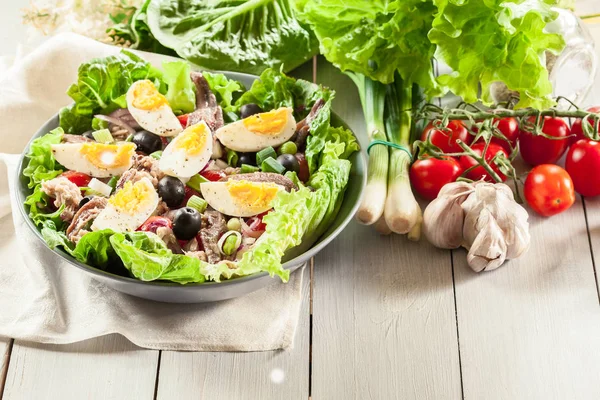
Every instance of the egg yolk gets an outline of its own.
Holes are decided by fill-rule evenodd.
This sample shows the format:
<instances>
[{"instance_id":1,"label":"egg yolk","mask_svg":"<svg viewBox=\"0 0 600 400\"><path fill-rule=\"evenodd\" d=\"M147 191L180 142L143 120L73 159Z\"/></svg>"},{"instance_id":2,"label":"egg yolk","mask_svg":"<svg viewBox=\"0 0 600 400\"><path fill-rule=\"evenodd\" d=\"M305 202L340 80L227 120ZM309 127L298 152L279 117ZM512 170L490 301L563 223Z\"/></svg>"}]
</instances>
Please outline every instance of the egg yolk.
<instances>
[{"instance_id":1,"label":"egg yolk","mask_svg":"<svg viewBox=\"0 0 600 400\"><path fill-rule=\"evenodd\" d=\"M244 126L250 131L257 134L268 135L275 135L282 132L288 121L289 113L286 108L281 108L279 109L254 115L243 119Z\"/></svg>"},{"instance_id":2,"label":"egg yolk","mask_svg":"<svg viewBox=\"0 0 600 400\"><path fill-rule=\"evenodd\" d=\"M176 143L174 143L175 148L184 150L186 154L193 155L199 154L206 146L207 137L210 133L204 123L199 123L185 129L176 139Z\"/></svg>"},{"instance_id":3,"label":"egg yolk","mask_svg":"<svg viewBox=\"0 0 600 400\"><path fill-rule=\"evenodd\" d=\"M132 105L136 108L149 111L157 109L164 105L168 104L166 97L160 93L153 83L149 80L144 80L136 82L133 92L133 98Z\"/></svg>"},{"instance_id":4,"label":"egg yolk","mask_svg":"<svg viewBox=\"0 0 600 400\"><path fill-rule=\"evenodd\" d=\"M226 186L230 195L239 205L261 208L268 207L277 194L280 189L278 185L269 182L259 183L242 180L238 181L231 180L226 182Z\"/></svg>"},{"instance_id":5,"label":"egg yolk","mask_svg":"<svg viewBox=\"0 0 600 400\"><path fill-rule=\"evenodd\" d=\"M83 143L79 151L90 163L99 168L106 169L125 166L129 165L136 148L135 144L131 143L126 143L118 145L114 144L92 143Z\"/></svg>"},{"instance_id":6,"label":"egg yolk","mask_svg":"<svg viewBox=\"0 0 600 400\"><path fill-rule=\"evenodd\" d=\"M142 179L134 184L130 181L126 182L122 189L118 191L115 195L109 198L108 203L113 206L117 210L130 215L134 215L142 210L142 208L148 204L154 192L153 186Z\"/></svg>"}]
</instances>

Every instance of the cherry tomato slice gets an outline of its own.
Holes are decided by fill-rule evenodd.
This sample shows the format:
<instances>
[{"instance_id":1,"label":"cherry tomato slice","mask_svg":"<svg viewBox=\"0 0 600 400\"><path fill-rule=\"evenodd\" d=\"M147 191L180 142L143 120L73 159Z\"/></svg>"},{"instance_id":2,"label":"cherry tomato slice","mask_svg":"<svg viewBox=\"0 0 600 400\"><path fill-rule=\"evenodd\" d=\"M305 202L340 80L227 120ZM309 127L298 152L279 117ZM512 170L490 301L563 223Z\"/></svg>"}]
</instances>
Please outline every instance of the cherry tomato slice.
<instances>
[{"instance_id":1,"label":"cherry tomato slice","mask_svg":"<svg viewBox=\"0 0 600 400\"><path fill-rule=\"evenodd\" d=\"M410 169L410 180L417 193L425 199L430 200L435 199L444 185L455 181L462 174L463 170L457 160L451 157L443 159L430 158L418 160L413 163Z\"/></svg>"},{"instance_id":2,"label":"cherry tomato slice","mask_svg":"<svg viewBox=\"0 0 600 400\"><path fill-rule=\"evenodd\" d=\"M565 168L572 179L574 186L576 192L584 196L592 197L600 195L600 174L596 172L600 171L600 142L587 139L580 139L571 146L567 154L565 164Z\"/></svg>"},{"instance_id":3,"label":"cherry tomato slice","mask_svg":"<svg viewBox=\"0 0 600 400\"><path fill-rule=\"evenodd\" d=\"M496 182L483 167L484 166L478 165L476 160L469 156L460 156L459 162L463 170L464 171L476 165L478 166L469 171L466 176L468 178L475 181L482 179L489 182ZM492 170L496 172L503 182L506 180L506 177L492 161L495 155L500 152L507 156L508 154L501 145L490 143L484 156L484 158L491 166ZM485 143L477 143L471 146L472 150L477 154L481 156L485 147Z\"/></svg>"},{"instance_id":4,"label":"cherry tomato slice","mask_svg":"<svg viewBox=\"0 0 600 400\"><path fill-rule=\"evenodd\" d=\"M453 120L448 123L446 130L438 129L434 127L433 122L430 122L423 131L420 140L425 141L429 140L431 143L439 148L445 153L455 153L462 152L461 148L455 141L460 140L468 145L472 142L472 136L468 131L463 122L459 120Z\"/></svg>"},{"instance_id":5,"label":"cherry tomato slice","mask_svg":"<svg viewBox=\"0 0 600 400\"><path fill-rule=\"evenodd\" d=\"M552 164L558 161L567 149L569 142L568 137L570 134L570 130L566 122L560 118L548 116L544 118L542 130L545 134L559 139L549 139L543 136L535 135L530 132L525 131L521 131L519 140L520 146L520 153L524 161L533 166L544 164ZM531 123L535 122L535 117L528 119Z\"/></svg>"},{"instance_id":6,"label":"cherry tomato slice","mask_svg":"<svg viewBox=\"0 0 600 400\"><path fill-rule=\"evenodd\" d=\"M207 170L202 172L199 174L208 180L214 182L220 180L226 177L227 176L224 171L218 170Z\"/></svg>"},{"instance_id":7,"label":"cherry tomato slice","mask_svg":"<svg viewBox=\"0 0 600 400\"><path fill-rule=\"evenodd\" d=\"M587 138L583 132L582 121L581 119L576 119L573 123L571 129L571 134L575 136L570 137L570 142L573 143L581 139L585 139ZM600 113L600 106L594 106L587 109L587 111L595 113ZM591 125L588 120L588 125L592 126Z\"/></svg>"},{"instance_id":8,"label":"cherry tomato slice","mask_svg":"<svg viewBox=\"0 0 600 400\"><path fill-rule=\"evenodd\" d=\"M89 175L82 173L74 171L67 171L61 174L61 175L79 187L84 187L88 185L92 178Z\"/></svg>"},{"instance_id":9,"label":"cherry tomato slice","mask_svg":"<svg viewBox=\"0 0 600 400\"><path fill-rule=\"evenodd\" d=\"M161 227L167 227L172 229L172 221L166 217L158 216L150 216L136 231L142 231L156 233L156 230Z\"/></svg>"},{"instance_id":10,"label":"cherry tomato slice","mask_svg":"<svg viewBox=\"0 0 600 400\"><path fill-rule=\"evenodd\" d=\"M562 212L571 207L575 200L575 195L573 183L568 173L562 168L556 165L550 164L542 164L532 169L526 179L524 186L524 193L526 201L535 212L543 216L551 216Z\"/></svg>"},{"instance_id":11,"label":"cherry tomato slice","mask_svg":"<svg viewBox=\"0 0 600 400\"><path fill-rule=\"evenodd\" d=\"M189 117L189 114L178 115L177 117L183 128L186 128L187 126L188 121Z\"/></svg>"}]
</instances>

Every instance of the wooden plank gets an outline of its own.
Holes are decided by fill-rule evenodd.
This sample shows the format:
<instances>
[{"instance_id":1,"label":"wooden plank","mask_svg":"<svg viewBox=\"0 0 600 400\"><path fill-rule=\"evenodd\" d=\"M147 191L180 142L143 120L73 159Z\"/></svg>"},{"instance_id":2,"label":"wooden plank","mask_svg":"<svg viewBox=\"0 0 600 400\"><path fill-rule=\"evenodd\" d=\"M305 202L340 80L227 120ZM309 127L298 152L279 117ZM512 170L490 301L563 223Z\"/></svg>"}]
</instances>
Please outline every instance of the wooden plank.
<instances>
[{"instance_id":1,"label":"wooden plank","mask_svg":"<svg viewBox=\"0 0 600 400\"><path fill-rule=\"evenodd\" d=\"M12 340L8 338L0 338L0 399L2 399L2 395L7 374L8 367L10 358L10 353L12 345Z\"/></svg>"},{"instance_id":2,"label":"wooden plank","mask_svg":"<svg viewBox=\"0 0 600 400\"><path fill-rule=\"evenodd\" d=\"M465 399L545 399L600 399L600 350L600 311L582 205L579 199L574 206L565 213L546 219L530 215L532 242L527 254L493 272L476 274L468 268L464 250L454 252L457 311Z\"/></svg>"},{"instance_id":3,"label":"wooden plank","mask_svg":"<svg viewBox=\"0 0 600 400\"><path fill-rule=\"evenodd\" d=\"M144 350L133 345L121 335L110 335L69 345L28 344L16 341L13 347L6 383L3 400L55 399L59 400L98 399L152 399L154 394L158 357L158 351Z\"/></svg>"},{"instance_id":4,"label":"wooden plank","mask_svg":"<svg viewBox=\"0 0 600 400\"><path fill-rule=\"evenodd\" d=\"M313 293L312 398L316 400L329 399L461 399L461 391L450 252L437 250L424 241L413 243L400 236L380 237L371 227L361 226L353 222L339 237L315 258ZM337 93L334 109L360 135L364 134L365 126L356 89L352 82L322 59L318 69L318 82L336 89Z\"/></svg>"},{"instance_id":5,"label":"wooden plank","mask_svg":"<svg viewBox=\"0 0 600 400\"><path fill-rule=\"evenodd\" d=\"M304 272L300 318L296 334L294 348L286 351L241 353L191 352L178 352L162 351L157 394L157 400L179 399L242 400L246 399L277 400L283 399L290 400L304 400L308 398L309 372L309 337L310 333L309 310L309 271L307 267Z\"/></svg>"}]
</instances>

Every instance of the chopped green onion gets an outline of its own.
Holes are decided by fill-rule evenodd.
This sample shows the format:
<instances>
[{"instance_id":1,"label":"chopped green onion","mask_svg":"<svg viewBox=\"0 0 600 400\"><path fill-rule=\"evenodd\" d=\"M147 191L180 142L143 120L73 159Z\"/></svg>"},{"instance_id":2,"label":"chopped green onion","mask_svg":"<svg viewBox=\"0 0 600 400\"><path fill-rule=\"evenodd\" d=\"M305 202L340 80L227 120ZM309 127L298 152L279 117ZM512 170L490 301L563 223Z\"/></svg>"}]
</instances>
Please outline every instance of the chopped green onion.
<instances>
[{"instance_id":1,"label":"chopped green onion","mask_svg":"<svg viewBox=\"0 0 600 400\"><path fill-rule=\"evenodd\" d=\"M260 169L258 167L246 164L242 164L241 167L240 173L243 174L258 172Z\"/></svg>"},{"instance_id":2,"label":"chopped green onion","mask_svg":"<svg viewBox=\"0 0 600 400\"><path fill-rule=\"evenodd\" d=\"M92 129L95 130L99 130L106 129L110 126L109 125L108 121L107 121L94 117L92 121Z\"/></svg>"},{"instance_id":3,"label":"chopped green onion","mask_svg":"<svg viewBox=\"0 0 600 400\"><path fill-rule=\"evenodd\" d=\"M237 252L237 250L241 244L242 240L242 236L240 232L236 231L232 231L230 230L221 236L217 244L219 249L221 253L228 256L232 255Z\"/></svg>"},{"instance_id":4,"label":"chopped green onion","mask_svg":"<svg viewBox=\"0 0 600 400\"><path fill-rule=\"evenodd\" d=\"M115 189L120 177L118 176L114 176L108 181L108 185L114 190Z\"/></svg>"},{"instance_id":5,"label":"chopped green onion","mask_svg":"<svg viewBox=\"0 0 600 400\"><path fill-rule=\"evenodd\" d=\"M203 213L206 209L208 205L208 203L203 199L198 196L194 195L189 198L187 203L186 206L189 207L196 209L199 213Z\"/></svg>"},{"instance_id":6,"label":"chopped green onion","mask_svg":"<svg viewBox=\"0 0 600 400\"><path fill-rule=\"evenodd\" d=\"M240 231L241 229L241 223L239 219L240 218L232 218L227 221L227 229L231 231Z\"/></svg>"},{"instance_id":7,"label":"chopped green onion","mask_svg":"<svg viewBox=\"0 0 600 400\"><path fill-rule=\"evenodd\" d=\"M230 166L235 167L237 166L238 160L239 158L237 152L233 150L229 149L227 151L227 162Z\"/></svg>"},{"instance_id":8,"label":"chopped green onion","mask_svg":"<svg viewBox=\"0 0 600 400\"><path fill-rule=\"evenodd\" d=\"M151 157L159 161L162 156L162 151L160 150L158 151L156 151L150 154Z\"/></svg>"},{"instance_id":9,"label":"chopped green onion","mask_svg":"<svg viewBox=\"0 0 600 400\"><path fill-rule=\"evenodd\" d=\"M273 147L268 147L264 149L263 149L256 154L256 159L257 165L262 165L263 162L269 158L277 159L277 155Z\"/></svg>"},{"instance_id":10,"label":"chopped green onion","mask_svg":"<svg viewBox=\"0 0 600 400\"><path fill-rule=\"evenodd\" d=\"M273 158L268 158L261 163L261 167L262 171L267 172L272 172L280 174L284 173L286 169L283 165Z\"/></svg>"},{"instance_id":11,"label":"chopped green onion","mask_svg":"<svg viewBox=\"0 0 600 400\"><path fill-rule=\"evenodd\" d=\"M297 145L293 142L287 142L280 146L279 150L279 154L289 154L293 155L297 153Z\"/></svg>"},{"instance_id":12,"label":"chopped green onion","mask_svg":"<svg viewBox=\"0 0 600 400\"><path fill-rule=\"evenodd\" d=\"M111 186L101 181L96 178L92 178L88 185L89 189L93 191L98 193L100 195L105 197L109 197L113 189Z\"/></svg>"},{"instance_id":13,"label":"chopped green onion","mask_svg":"<svg viewBox=\"0 0 600 400\"><path fill-rule=\"evenodd\" d=\"M128 136L125 141L128 142L132 142L133 140L133 136L135 135L132 134L128 135Z\"/></svg>"},{"instance_id":14,"label":"chopped green onion","mask_svg":"<svg viewBox=\"0 0 600 400\"><path fill-rule=\"evenodd\" d=\"M112 135L108 129L100 129L102 130L94 131L92 134L95 140L100 143L111 144L109 143L114 143L114 139Z\"/></svg>"},{"instance_id":15,"label":"chopped green onion","mask_svg":"<svg viewBox=\"0 0 600 400\"><path fill-rule=\"evenodd\" d=\"M192 176L186 185L191 188L197 191L201 191L200 187L201 183L208 182L210 181L202 176L203 175L198 174L193 176Z\"/></svg>"}]
</instances>

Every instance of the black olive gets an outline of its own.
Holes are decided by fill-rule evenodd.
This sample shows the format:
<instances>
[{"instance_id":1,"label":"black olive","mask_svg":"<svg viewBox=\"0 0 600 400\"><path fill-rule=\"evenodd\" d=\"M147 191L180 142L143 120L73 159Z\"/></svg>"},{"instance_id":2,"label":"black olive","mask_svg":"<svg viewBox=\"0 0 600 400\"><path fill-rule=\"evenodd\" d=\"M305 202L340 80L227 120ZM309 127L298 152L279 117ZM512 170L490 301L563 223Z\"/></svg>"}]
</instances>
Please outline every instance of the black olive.
<instances>
[{"instance_id":1,"label":"black olive","mask_svg":"<svg viewBox=\"0 0 600 400\"><path fill-rule=\"evenodd\" d=\"M185 186L182 181L177 178L169 176L165 176L159 181L158 186L158 193L162 200L166 202L169 207L176 207L180 206L183 201L185 197Z\"/></svg>"},{"instance_id":2,"label":"black olive","mask_svg":"<svg viewBox=\"0 0 600 400\"><path fill-rule=\"evenodd\" d=\"M136 150L142 152L146 154L150 154L156 151L162 150L162 142L161 137L150 132L143 130L137 132L133 135L132 142L137 146Z\"/></svg>"},{"instance_id":3,"label":"black olive","mask_svg":"<svg viewBox=\"0 0 600 400\"><path fill-rule=\"evenodd\" d=\"M241 167L242 164L251 165L256 165L256 154L254 153L239 153L238 156L238 162L236 166Z\"/></svg>"},{"instance_id":4,"label":"black olive","mask_svg":"<svg viewBox=\"0 0 600 400\"><path fill-rule=\"evenodd\" d=\"M242 106L241 106L240 110L241 118L246 118L256 114L262 113L263 111L258 105L253 103L249 103Z\"/></svg>"},{"instance_id":5,"label":"black olive","mask_svg":"<svg viewBox=\"0 0 600 400\"><path fill-rule=\"evenodd\" d=\"M299 163L295 156L290 154L282 154L277 157L277 161L288 171L293 171L297 173L299 173L300 167Z\"/></svg>"},{"instance_id":6,"label":"black olive","mask_svg":"<svg viewBox=\"0 0 600 400\"><path fill-rule=\"evenodd\" d=\"M93 132L94 131L90 130L83 133L82 136L88 139L95 141L95 138L93 136Z\"/></svg>"},{"instance_id":7,"label":"black olive","mask_svg":"<svg viewBox=\"0 0 600 400\"><path fill-rule=\"evenodd\" d=\"M91 196L86 196L82 198L82 199L79 203L79 208L83 207L86 204L90 201L91 201L94 196L93 196L89 195Z\"/></svg>"},{"instance_id":8,"label":"black olive","mask_svg":"<svg viewBox=\"0 0 600 400\"><path fill-rule=\"evenodd\" d=\"M173 220L173 231L178 240L189 240L195 237L201 229L201 214L196 209L189 207L185 207L178 210Z\"/></svg>"}]
</instances>

